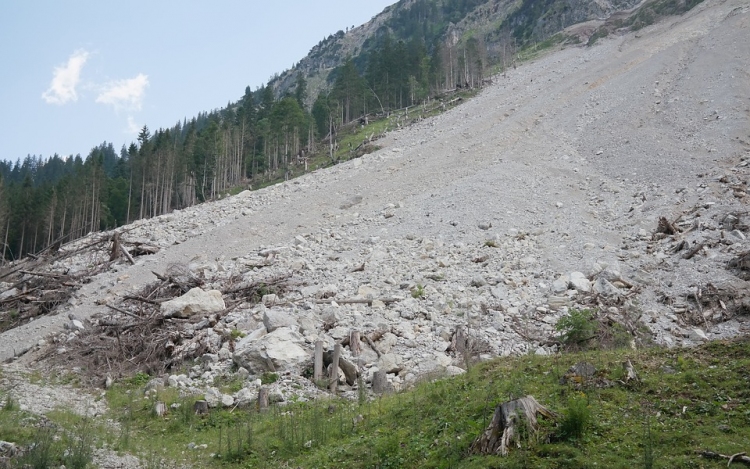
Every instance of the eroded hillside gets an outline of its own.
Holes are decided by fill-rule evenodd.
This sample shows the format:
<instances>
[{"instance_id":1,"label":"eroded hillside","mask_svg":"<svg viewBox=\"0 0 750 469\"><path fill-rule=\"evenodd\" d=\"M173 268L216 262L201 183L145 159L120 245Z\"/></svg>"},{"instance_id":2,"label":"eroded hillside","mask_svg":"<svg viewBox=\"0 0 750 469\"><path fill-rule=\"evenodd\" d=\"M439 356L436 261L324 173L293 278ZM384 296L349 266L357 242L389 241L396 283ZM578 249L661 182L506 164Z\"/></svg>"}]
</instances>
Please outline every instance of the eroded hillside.
<instances>
[{"instance_id":1,"label":"eroded hillside","mask_svg":"<svg viewBox=\"0 0 750 469\"><path fill-rule=\"evenodd\" d=\"M264 372L287 373L269 388L275 399L288 400L319 393L306 375L317 340L327 349L350 340L353 329L364 336L358 352L346 345L341 355L358 368L364 383L342 382L338 392L354 397L358 384L371 388L376 371L385 371L388 385L402 389L429 372L463 373L463 359L456 349L458 331L471 337L477 359L512 354L556 352L554 324L571 309L589 308L631 328L635 346L650 342L671 346L686 346L749 332L747 166L750 159L750 50L745 43L750 31L750 7L741 0L708 0L688 13L622 36L609 36L592 47L570 47L539 58L497 78L478 97L440 115L387 134L377 152L275 186L138 222L120 230L125 243L158 246L158 253L119 261L84 285L53 315L48 315L1 334L0 356L25 366L42 356L72 360L77 341L94 330L104 335L110 321L126 324L134 319L107 306L138 312L124 297L136 297L176 272L199 280L201 290L220 290L227 307L185 322L182 337L170 337L173 352L199 353L200 361L184 373L177 369L161 370L169 385L210 396L216 405L233 405L256 399ZM53 272L67 276L105 260L109 253L84 250L53 265ZM258 305L248 297L229 296L243 285L268 283L285 278L285 287ZM230 396L213 387L213 381L242 367L243 388ZM84 239L59 251L68 254L92 241ZM71 312L82 322L83 332L70 325ZM164 313L160 305L139 309L156 315ZM23 289L23 284L5 284L3 290Z\"/></svg>"}]
</instances>

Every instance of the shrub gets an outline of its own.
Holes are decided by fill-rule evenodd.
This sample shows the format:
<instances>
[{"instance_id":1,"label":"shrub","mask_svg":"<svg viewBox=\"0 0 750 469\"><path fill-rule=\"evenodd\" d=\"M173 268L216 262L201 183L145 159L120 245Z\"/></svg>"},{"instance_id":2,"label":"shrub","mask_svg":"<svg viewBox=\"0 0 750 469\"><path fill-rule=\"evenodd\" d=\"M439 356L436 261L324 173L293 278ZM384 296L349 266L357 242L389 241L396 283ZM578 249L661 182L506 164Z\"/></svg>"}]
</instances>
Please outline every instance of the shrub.
<instances>
[{"instance_id":1,"label":"shrub","mask_svg":"<svg viewBox=\"0 0 750 469\"><path fill-rule=\"evenodd\" d=\"M567 316L563 316L558 322L555 329L560 333L560 338L563 344L572 348L585 348L589 341L594 338L597 328L597 324L593 318L593 314L589 309L580 310L572 309Z\"/></svg>"},{"instance_id":2,"label":"shrub","mask_svg":"<svg viewBox=\"0 0 750 469\"><path fill-rule=\"evenodd\" d=\"M261 383L265 385L266 384L270 384L275 383L278 379L279 377L277 373L269 372L264 372L261 376Z\"/></svg>"},{"instance_id":3,"label":"shrub","mask_svg":"<svg viewBox=\"0 0 750 469\"><path fill-rule=\"evenodd\" d=\"M578 440L582 438L591 421L591 411L586 399L582 397L577 397L569 400L562 419L559 432L561 437L568 440Z\"/></svg>"}]
</instances>

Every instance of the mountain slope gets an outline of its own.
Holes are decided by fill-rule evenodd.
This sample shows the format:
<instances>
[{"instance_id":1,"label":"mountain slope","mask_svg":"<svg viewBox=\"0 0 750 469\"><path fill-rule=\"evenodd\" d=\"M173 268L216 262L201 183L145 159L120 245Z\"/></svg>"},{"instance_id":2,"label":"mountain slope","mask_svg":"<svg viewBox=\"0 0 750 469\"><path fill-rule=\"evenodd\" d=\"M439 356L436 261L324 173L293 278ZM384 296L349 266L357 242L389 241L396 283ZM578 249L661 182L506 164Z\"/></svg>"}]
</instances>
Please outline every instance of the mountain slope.
<instances>
[{"instance_id":1,"label":"mountain slope","mask_svg":"<svg viewBox=\"0 0 750 469\"><path fill-rule=\"evenodd\" d=\"M369 283L383 295L405 296L399 285L425 285L427 302L409 306L421 311L480 311L482 303L502 309L507 321L525 317L548 332L547 317L530 313L549 310L550 286L560 276L577 270L593 275L605 266L617 271L634 286L638 310L647 318L658 342L672 344L693 342L692 327L703 327L708 334L738 333L741 305L735 301L746 286L729 262L746 248L743 193L744 158L748 156L748 81L744 79L749 52L742 44L750 22L747 5L736 0L712 0L687 14L621 37L607 39L593 48L568 48L521 67L482 92L478 98L434 118L389 134L380 143L384 150L283 184L136 223L123 229L131 240L159 244L159 254L140 258L134 267L123 265L87 284L66 308L83 317L108 310L100 305L139 289L153 279L151 272L175 263L192 263L217 277L247 270L261 250L277 244L285 245L275 264L258 274L296 272L310 285L337 284L338 298L356 296L359 286ZM44 317L2 335L0 357L8 358L62 325L65 315ZM735 300L722 299L725 310L685 300L696 285L720 287L734 281ZM517 335L511 326L486 330L488 342L504 345L494 353L526 350L540 343ZM685 232L678 237L652 237L661 216L678 222ZM466 320L461 316L440 313L429 321L445 321L448 328ZM696 322L673 314L711 310L713 315ZM494 239L504 249L484 251L485 241ZM688 257L679 254L684 246L703 246ZM364 262L372 267L352 275L350 271ZM627 312L628 296L621 297L619 313ZM70 270L85 259L60 264ZM488 254L488 264L470 261ZM383 322L399 321L397 313ZM68 249L87 244L86 238Z\"/></svg>"},{"instance_id":2,"label":"mountain slope","mask_svg":"<svg viewBox=\"0 0 750 469\"><path fill-rule=\"evenodd\" d=\"M124 297L136 295L169 271L189 272L228 295L242 281L260 281L292 275L288 289L265 306L239 302L224 317L172 322L191 325L182 344L207 353L190 369L189 387L204 390L227 378L242 389L222 390L231 399L258 395L269 364L253 362L240 377L233 355L254 345L273 346L268 334L273 316L290 320L281 347L302 352L299 363L276 363L279 380L267 385L274 397L292 403L321 393L304 374L318 339L330 350L356 330L371 339L379 352L363 342L359 357L346 345L341 355L359 366L368 393L376 370L387 369L387 382L396 389L410 387L426 375L464 372L467 360L513 355L557 353L555 325L572 309L590 308L602 322L623 326L619 340L637 348L652 341L667 346L689 346L750 332L748 262L750 223L747 209L750 150L750 50L745 46L750 28L750 8L745 0L707 0L689 12L627 34L603 38L592 47L571 47L540 57L497 78L474 98L439 115L388 133L378 151L278 185L135 223L119 230L124 241L158 245L158 254L108 264L109 251L93 255L83 247L92 239L61 247L62 258L53 266L58 275L72 275L92 265L109 265L56 311L0 335L0 360L27 351L16 363L26 365L43 355L74 363L76 349L88 346L73 329L63 330L71 312L83 320L87 332L127 319L106 306L127 307ZM651 399L664 405L650 410L660 418L659 434L678 435L686 447L704 448L701 412L723 415L735 426L747 406L747 395L716 396L707 385L728 367L739 391L747 373L697 351L687 362L681 352L653 363L642 359L651 353L633 350ZM462 356L451 343L463 329L476 346ZM99 364L72 371L84 378L118 366L102 359ZM528 372L549 384L551 376L531 360ZM450 440L471 441L483 428L477 425ZM631 400L626 387L616 392L635 413L642 403ZM357 400L355 387L341 383L339 395ZM660 379L665 377L679 396L668 397ZM398 440L389 454L414 450ZM747 343L719 350L743 354ZM680 374L662 365L682 367L697 372ZM622 458L633 449L618 447ZM682 453L680 461L698 457ZM22 286L4 285L3 292ZM97 325L97 313L107 318Z\"/></svg>"},{"instance_id":3,"label":"mountain slope","mask_svg":"<svg viewBox=\"0 0 750 469\"><path fill-rule=\"evenodd\" d=\"M442 44L453 48L473 36L486 45L490 63L497 63L500 59L502 44L511 35L519 46L534 41L541 41L571 25L591 20L604 20L614 13L630 9L639 4L642 0L546 0L542 1L520 0L475 0L458 2L449 0L402 0L374 17L364 25L334 34L319 43L293 68L282 73L271 83L280 95L292 88L299 73L305 76L310 84L310 102L325 88L330 71L341 65L347 57L351 57L362 66L367 62L368 55L384 36L389 36L395 41L408 41L418 39L432 48Z\"/></svg>"}]
</instances>

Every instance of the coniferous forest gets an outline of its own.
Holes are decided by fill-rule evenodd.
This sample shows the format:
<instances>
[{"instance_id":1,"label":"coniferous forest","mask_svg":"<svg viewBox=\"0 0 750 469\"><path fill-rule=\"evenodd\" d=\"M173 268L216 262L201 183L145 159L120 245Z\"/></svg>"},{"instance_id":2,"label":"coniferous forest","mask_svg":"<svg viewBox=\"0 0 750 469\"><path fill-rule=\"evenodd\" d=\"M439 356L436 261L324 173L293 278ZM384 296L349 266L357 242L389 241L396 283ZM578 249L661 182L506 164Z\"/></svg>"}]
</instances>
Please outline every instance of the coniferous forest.
<instances>
[{"instance_id":1,"label":"coniferous forest","mask_svg":"<svg viewBox=\"0 0 750 469\"><path fill-rule=\"evenodd\" d=\"M299 75L294 89L278 97L270 84L253 91L248 87L240 100L221 109L203 113L165 129L152 130L144 125L135 141L118 149L110 142L104 142L91 149L86 156L30 156L14 162L0 161L0 233L4 260L11 260L41 251L58 242L67 242L93 231L113 228L141 218L152 217L219 197L236 187L245 187L282 177L291 166L300 165L315 151L328 151L320 142L335 139L339 128L367 114L380 114L420 103L457 83L477 85L485 65L477 55L471 67L456 67L453 73L442 69L439 48L430 52L422 40L396 41L387 36L371 54L364 67L357 67L351 58L331 73L330 89L318 96L309 110L303 106L307 97L305 77Z\"/></svg>"},{"instance_id":2,"label":"coniferous forest","mask_svg":"<svg viewBox=\"0 0 750 469\"><path fill-rule=\"evenodd\" d=\"M16 161L0 161L0 241L3 262L21 258L99 230L114 228L142 218L152 217L226 195L232 189L254 187L286 178L292 168L304 167L311 156L327 154L341 128L366 115L378 116L429 100L452 89L481 86L488 68L495 63L505 68L521 32L502 27L493 33L503 47L485 45L486 35L465 34L459 41L446 40L446 30L485 1L418 0L406 8L397 8L375 35L369 37L357 55L344 58L327 76L327 85L318 96L308 96L306 76L298 72L294 85L283 90L276 77L254 91L248 86L239 101L176 123L172 128L141 129L135 141L117 148L112 142L102 142L84 156L30 155ZM345 35L342 30L327 40ZM526 25L510 17L514 24ZM503 51L492 55L489 50Z\"/></svg>"}]
</instances>

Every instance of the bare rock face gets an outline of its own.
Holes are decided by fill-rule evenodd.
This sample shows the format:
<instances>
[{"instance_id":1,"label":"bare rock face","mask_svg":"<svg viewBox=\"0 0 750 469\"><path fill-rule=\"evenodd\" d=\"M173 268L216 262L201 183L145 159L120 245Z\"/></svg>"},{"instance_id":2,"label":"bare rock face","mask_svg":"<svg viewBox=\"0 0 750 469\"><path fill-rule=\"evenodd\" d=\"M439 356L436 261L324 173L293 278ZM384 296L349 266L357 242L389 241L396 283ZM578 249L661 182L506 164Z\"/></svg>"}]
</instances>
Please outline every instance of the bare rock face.
<instances>
[{"instance_id":1,"label":"bare rock face","mask_svg":"<svg viewBox=\"0 0 750 469\"><path fill-rule=\"evenodd\" d=\"M302 347L304 340L300 334L287 327L280 327L258 339L250 336L245 338L236 344L233 359L236 364L256 373L267 371L279 371L286 370L311 359L312 351Z\"/></svg>"},{"instance_id":2,"label":"bare rock face","mask_svg":"<svg viewBox=\"0 0 750 469\"><path fill-rule=\"evenodd\" d=\"M196 314L208 314L224 310L226 307L220 291L216 290L205 291L197 287L192 289L182 296L166 302L162 303L160 307L162 313L165 318L188 318Z\"/></svg>"}]
</instances>

